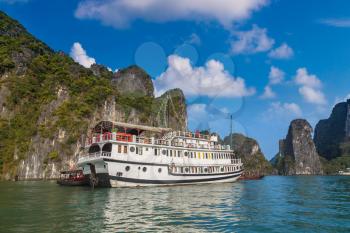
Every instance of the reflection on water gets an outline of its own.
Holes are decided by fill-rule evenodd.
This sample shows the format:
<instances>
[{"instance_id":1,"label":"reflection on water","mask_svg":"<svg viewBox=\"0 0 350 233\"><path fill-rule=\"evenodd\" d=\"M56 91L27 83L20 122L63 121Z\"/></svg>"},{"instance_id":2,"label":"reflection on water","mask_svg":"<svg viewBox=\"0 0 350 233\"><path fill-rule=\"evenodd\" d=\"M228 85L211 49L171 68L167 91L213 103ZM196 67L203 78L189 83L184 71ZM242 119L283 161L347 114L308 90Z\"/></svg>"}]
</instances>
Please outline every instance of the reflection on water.
<instances>
[{"instance_id":1,"label":"reflection on water","mask_svg":"<svg viewBox=\"0 0 350 233\"><path fill-rule=\"evenodd\" d=\"M231 223L238 221L239 215L235 209L238 206L237 203L241 197L243 186L240 182L233 184L217 184L209 185L181 186L148 188L128 189L115 189L109 190L104 208L105 225L106 229L113 230L121 229L133 231L140 229L147 229L151 231L159 230L172 231L182 231L186 232L196 229L210 229L213 221L216 221L215 228L219 228Z\"/></svg>"},{"instance_id":2,"label":"reflection on water","mask_svg":"<svg viewBox=\"0 0 350 233\"><path fill-rule=\"evenodd\" d=\"M225 184L161 187L106 189L97 189L93 191L87 187L59 187L53 182L22 182L12 183L6 182L0 183L0 232L107 232L126 231L133 232L138 231L189 232L340 232L350 232L350 177L267 177L260 181L249 181Z\"/></svg>"}]
</instances>

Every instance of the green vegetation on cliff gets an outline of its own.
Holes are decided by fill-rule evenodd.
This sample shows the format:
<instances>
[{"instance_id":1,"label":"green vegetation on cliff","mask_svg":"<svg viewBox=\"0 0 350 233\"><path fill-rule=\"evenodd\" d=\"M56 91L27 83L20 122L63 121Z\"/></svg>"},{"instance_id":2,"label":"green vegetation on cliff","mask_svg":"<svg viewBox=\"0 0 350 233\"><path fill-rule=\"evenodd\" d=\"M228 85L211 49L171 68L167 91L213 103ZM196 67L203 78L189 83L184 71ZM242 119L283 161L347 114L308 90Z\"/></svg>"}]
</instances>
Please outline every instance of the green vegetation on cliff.
<instances>
[{"instance_id":1,"label":"green vegetation on cliff","mask_svg":"<svg viewBox=\"0 0 350 233\"><path fill-rule=\"evenodd\" d=\"M16 22L1 13L0 18L0 31L5 32L0 35L1 51L0 70L7 73L1 80L1 88L5 88L9 91L4 106L9 114L2 114L0 120L0 137L1 145L0 150L2 169L2 173L12 172L18 161L22 159L30 149L32 136L41 133L51 138L58 128L65 130L69 136L68 140L63 143L75 143L86 127L88 120L95 108L114 92L110 85L111 74L97 78L88 70L75 63L71 58L60 53L54 53L48 47L31 36ZM52 112L52 117L48 120L43 115L38 128L39 119L49 104L58 99L58 92L64 90L69 98L65 98L60 106Z\"/></svg>"},{"instance_id":2,"label":"green vegetation on cliff","mask_svg":"<svg viewBox=\"0 0 350 233\"><path fill-rule=\"evenodd\" d=\"M242 160L244 165L245 175L248 176L266 175L272 173L273 169L270 163L266 159L261 150L257 141L251 138L245 136L241 134L234 133L232 136L232 143L231 147ZM224 144L230 145L230 136L224 137Z\"/></svg>"}]
</instances>

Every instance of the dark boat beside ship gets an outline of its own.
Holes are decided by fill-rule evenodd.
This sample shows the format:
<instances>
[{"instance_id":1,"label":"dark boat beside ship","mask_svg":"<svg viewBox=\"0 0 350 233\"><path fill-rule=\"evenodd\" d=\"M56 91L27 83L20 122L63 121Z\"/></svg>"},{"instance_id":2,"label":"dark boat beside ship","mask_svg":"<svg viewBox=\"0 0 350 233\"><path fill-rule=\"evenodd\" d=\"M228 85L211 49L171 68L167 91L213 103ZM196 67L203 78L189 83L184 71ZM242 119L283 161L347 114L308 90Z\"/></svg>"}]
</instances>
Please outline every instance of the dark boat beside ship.
<instances>
[{"instance_id":1,"label":"dark boat beside ship","mask_svg":"<svg viewBox=\"0 0 350 233\"><path fill-rule=\"evenodd\" d=\"M57 180L57 184L64 186L81 186L88 185L88 180L84 175L82 170L70 170L68 171L61 171L59 180Z\"/></svg>"}]
</instances>

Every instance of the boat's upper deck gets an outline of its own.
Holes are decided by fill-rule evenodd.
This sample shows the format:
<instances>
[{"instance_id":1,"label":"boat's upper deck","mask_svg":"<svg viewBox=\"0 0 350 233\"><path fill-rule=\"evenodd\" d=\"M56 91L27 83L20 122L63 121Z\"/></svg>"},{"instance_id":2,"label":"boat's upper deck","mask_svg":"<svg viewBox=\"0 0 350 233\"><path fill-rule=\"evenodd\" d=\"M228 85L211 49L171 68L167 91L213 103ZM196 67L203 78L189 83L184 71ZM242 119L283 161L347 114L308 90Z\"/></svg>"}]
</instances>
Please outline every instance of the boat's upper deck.
<instances>
[{"instance_id":1,"label":"boat's upper deck","mask_svg":"<svg viewBox=\"0 0 350 233\"><path fill-rule=\"evenodd\" d=\"M230 151L230 147L227 145L220 145L218 142L218 135L202 134L198 132L194 133L190 132L174 131L172 129L131 124L119 122L101 121L92 130L92 134L88 138L85 145L89 147L91 145L95 143L104 143L108 141L113 142L121 142L153 145L160 146L167 146L187 148L212 150Z\"/></svg>"},{"instance_id":2,"label":"boat's upper deck","mask_svg":"<svg viewBox=\"0 0 350 233\"><path fill-rule=\"evenodd\" d=\"M200 149L217 150L230 151L230 146L226 145L222 145L218 144L217 140L217 136L213 136L205 135L199 133L183 132L178 131L174 131L166 134L162 137L158 139L154 137L139 136L126 133L116 132L108 132L101 134L94 134L88 138L86 145L89 146L95 143L104 143L108 141L136 143L142 144L157 145L178 147Z\"/></svg>"}]
</instances>

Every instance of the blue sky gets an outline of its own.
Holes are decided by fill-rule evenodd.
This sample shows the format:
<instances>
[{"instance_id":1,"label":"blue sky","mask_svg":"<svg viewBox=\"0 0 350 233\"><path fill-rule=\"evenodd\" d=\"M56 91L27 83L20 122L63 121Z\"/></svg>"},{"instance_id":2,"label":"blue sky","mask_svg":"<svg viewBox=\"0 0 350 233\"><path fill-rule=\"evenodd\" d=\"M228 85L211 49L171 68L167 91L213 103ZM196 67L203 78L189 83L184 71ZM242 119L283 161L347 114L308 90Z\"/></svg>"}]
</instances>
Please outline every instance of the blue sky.
<instances>
[{"instance_id":1,"label":"blue sky","mask_svg":"<svg viewBox=\"0 0 350 233\"><path fill-rule=\"evenodd\" d=\"M179 87L183 89L187 98L189 117L189 126L191 130L208 128L212 131L217 131L223 136L229 134L229 121L227 117L231 112L234 116L234 129L258 140L266 157L271 158L278 150L278 140L285 137L290 121L295 118L305 118L314 126L319 120L328 116L334 104L345 99L350 93L349 77L350 73L350 2L345 0L320 1L314 0L303 1L253 0L222 0L219 6L215 0L172 1L154 0L129 1L125 0L69 0L0 0L0 9L21 22L30 32L56 50L60 50L72 56L78 62L87 67L94 62L105 65L113 70L136 64L142 66L154 79L157 95L170 88Z\"/></svg>"}]
</instances>

